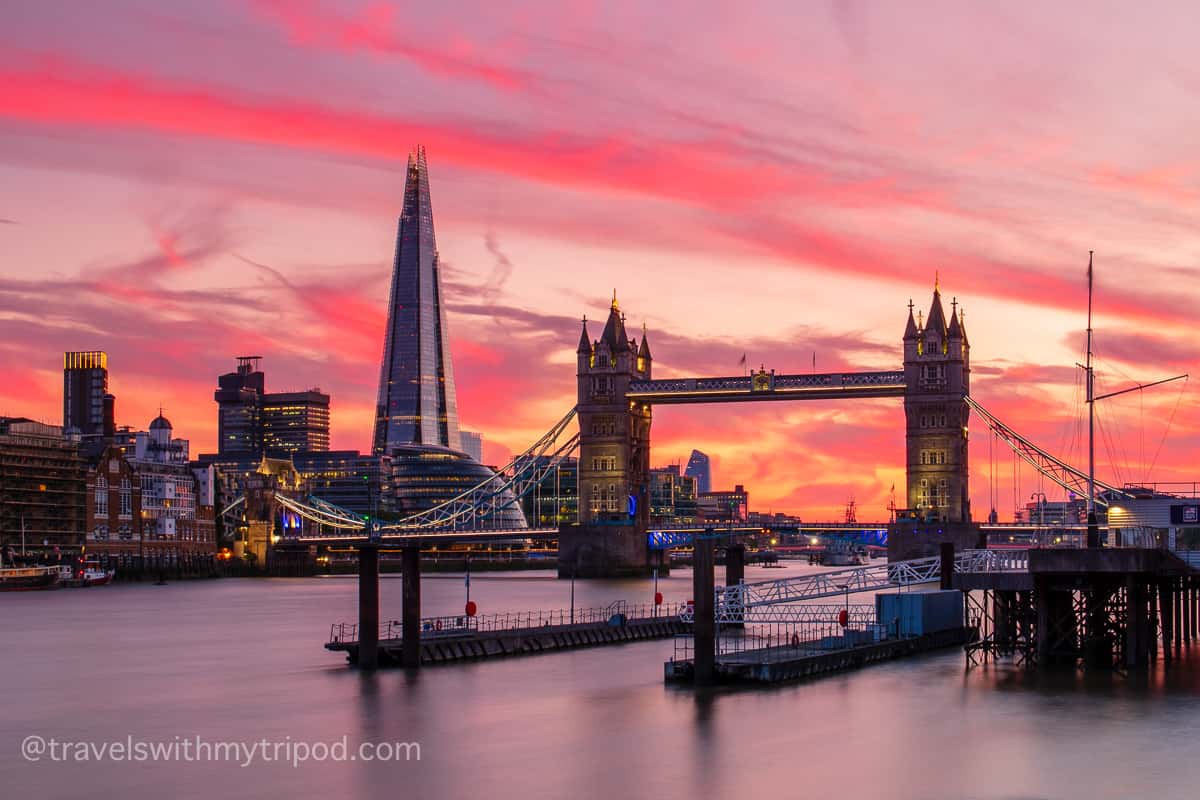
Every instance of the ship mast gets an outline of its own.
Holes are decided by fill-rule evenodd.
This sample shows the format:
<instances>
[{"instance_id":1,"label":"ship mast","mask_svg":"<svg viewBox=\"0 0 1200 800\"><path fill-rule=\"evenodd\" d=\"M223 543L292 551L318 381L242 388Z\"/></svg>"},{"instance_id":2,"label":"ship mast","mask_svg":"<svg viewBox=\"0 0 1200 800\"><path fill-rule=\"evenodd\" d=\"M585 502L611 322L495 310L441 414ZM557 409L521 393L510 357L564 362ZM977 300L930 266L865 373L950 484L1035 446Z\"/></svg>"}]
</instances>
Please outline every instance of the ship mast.
<instances>
[{"instance_id":1,"label":"ship mast","mask_svg":"<svg viewBox=\"0 0 1200 800\"><path fill-rule=\"evenodd\" d=\"M1098 542L1093 545L1093 539L1099 537L1095 509L1095 465L1094 430L1095 418L1094 377L1092 343L1093 332L1092 321L1093 293L1093 251L1089 251L1089 262L1087 274L1088 288L1088 306L1086 339L1087 345L1085 373L1086 377L1086 400L1089 411L1089 434L1088 445L1089 449L1087 511L1088 537L1088 547L1098 546Z\"/></svg>"}]
</instances>

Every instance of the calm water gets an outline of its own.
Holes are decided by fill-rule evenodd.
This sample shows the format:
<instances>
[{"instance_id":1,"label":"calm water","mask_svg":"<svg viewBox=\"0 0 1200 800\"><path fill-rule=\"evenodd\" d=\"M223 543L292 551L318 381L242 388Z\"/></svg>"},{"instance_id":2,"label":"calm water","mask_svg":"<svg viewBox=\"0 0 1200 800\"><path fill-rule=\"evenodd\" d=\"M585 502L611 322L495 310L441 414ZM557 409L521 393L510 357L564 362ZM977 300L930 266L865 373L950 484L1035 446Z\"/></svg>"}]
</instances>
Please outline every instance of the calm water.
<instances>
[{"instance_id":1,"label":"calm water","mask_svg":"<svg viewBox=\"0 0 1200 800\"><path fill-rule=\"evenodd\" d=\"M443 798L809 797L814 798L1195 798L1200 790L1200 682L1181 669L1137 682L1104 677L1086 685L1067 678L1029 680L1014 672L964 671L962 653L955 651L763 692L721 690L705 695L663 686L662 663L673 652L671 642L652 642L423 670L417 677L392 670L361 676L322 648L331 621L354 619L357 583L347 577L279 580L231 580L0 595L3 620L0 798ZM70 741L152 740L279 741L420 742L421 761L287 764L273 763L27 763L19 753L20 741L30 733ZM569 586L541 572L473 577L472 594L484 612L566 606ZM576 586L577 606L602 605L615 599L650 600L650 582L580 582ZM426 613L458 613L464 598L461 578L427 577L422 587ZM690 572L660 582L669 605L690 596ZM400 580L385 576L382 597L384 618L400 613ZM781 575L751 568L749 578Z\"/></svg>"}]
</instances>

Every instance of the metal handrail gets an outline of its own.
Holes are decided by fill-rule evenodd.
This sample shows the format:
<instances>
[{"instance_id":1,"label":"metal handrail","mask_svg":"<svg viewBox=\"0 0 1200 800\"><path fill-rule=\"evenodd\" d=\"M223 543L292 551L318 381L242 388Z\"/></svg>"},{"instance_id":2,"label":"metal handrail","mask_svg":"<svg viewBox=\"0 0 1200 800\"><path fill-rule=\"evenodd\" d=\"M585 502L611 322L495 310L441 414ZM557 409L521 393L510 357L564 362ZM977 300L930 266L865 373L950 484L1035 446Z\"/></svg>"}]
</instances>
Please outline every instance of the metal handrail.
<instances>
[{"instance_id":1,"label":"metal handrail","mask_svg":"<svg viewBox=\"0 0 1200 800\"><path fill-rule=\"evenodd\" d=\"M625 621L666 617L659 606L649 603L631 605L623 600L602 608L586 608L507 612L472 617L461 615L422 617L420 623L422 637L450 636L477 633L496 633L519 630L586 624L610 623L616 614L623 614ZM351 642L357 640L358 624L343 622L331 624L330 642ZM400 640L403 627L402 620L380 622L380 640Z\"/></svg>"}]
</instances>

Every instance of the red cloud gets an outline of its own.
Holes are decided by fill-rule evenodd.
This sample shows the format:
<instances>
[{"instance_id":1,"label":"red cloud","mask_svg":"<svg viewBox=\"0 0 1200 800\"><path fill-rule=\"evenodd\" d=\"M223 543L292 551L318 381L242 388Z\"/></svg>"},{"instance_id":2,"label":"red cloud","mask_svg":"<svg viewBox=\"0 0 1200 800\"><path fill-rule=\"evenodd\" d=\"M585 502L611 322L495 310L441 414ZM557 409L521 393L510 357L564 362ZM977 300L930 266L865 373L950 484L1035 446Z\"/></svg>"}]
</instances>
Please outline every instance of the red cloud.
<instances>
[{"instance_id":1,"label":"red cloud","mask_svg":"<svg viewBox=\"0 0 1200 800\"><path fill-rule=\"evenodd\" d=\"M442 77L477 80L507 91L529 88L534 78L521 71L473 60L470 43L460 38L455 40L454 52L448 52L446 47L429 48L406 41L396 33L395 8L385 3L366 6L358 17L344 17L322 8L315 2L292 2L288 0L258 0L255 4L272 19L282 24L294 44L332 48L345 52L364 52L405 59L431 74Z\"/></svg>"}]
</instances>

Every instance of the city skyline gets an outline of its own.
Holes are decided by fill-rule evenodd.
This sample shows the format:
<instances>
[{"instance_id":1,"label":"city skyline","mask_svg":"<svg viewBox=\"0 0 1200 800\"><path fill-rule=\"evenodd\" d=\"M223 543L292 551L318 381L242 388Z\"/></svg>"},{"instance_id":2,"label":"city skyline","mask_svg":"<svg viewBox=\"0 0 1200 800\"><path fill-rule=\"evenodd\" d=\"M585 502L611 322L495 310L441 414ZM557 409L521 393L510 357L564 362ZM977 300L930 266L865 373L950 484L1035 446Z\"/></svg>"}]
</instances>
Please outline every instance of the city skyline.
<instances>
[{"instance_id":1,"label":"city skyline","mask_svg":"<svg viewBox=\"0 0 1200 800\"><path fill-rule=\"evenodd\" d=\"M429 11L415 32L383 12L261 2L237 10L181 5L151 14L133 4L60 16L33 8L10 21L0 72L10 90L0 102L1 235L0 364L12 378L0 391L0 412L52 420L60 417L63 351L107 350L120 421L150 419L161 402L198 453L217 449L210 380L239 352L263 352L284 386L322 385L333 397L331 447L369 450L396 213L410 145L422 141L434 162L451 343L464 425L484 433L486 462L523 448L571 405L578 317L601 318L614 285L635 328L645 319L655 347L655 376L738 374L746 363L792 372L899 367L907 300L925 307L937 272L946 291L968 309L975 396L1024 434L1082 466L1078 425L1087 250L1096 249L1098 378L1107 389L1197 369L1191 328L1200 291L1190 219L1200 196L1187 133L1199 83L1165 55L1185 31L1150 15L1116 54L1099 45L1121 20L1057 7L1029 22L997 10L949 9L935 18L835 4L789 25L745 12L709 44L684 53L660 43L671 17L633 9L560 18L552 8L533 18L456 20L452 11ZM656 410L652 462L661 465L696 448L710 454L722 481L750 486L758 508L837 516L848 495L882 518L890 487L904 482L903 410L895 401ZM1200 445L1200 402L1189 384L1116 399L1103 408L1097 467L1106 480L1194 478L1188 455ZM973 428L971 496L976 519L987 516L989 438ZM997 450L1002 511L1012 504L1011 458ZM454 31L445 52L420 43ZM648 102L668 89L672 104ZM170 50L156 33L172 30Z\"/></svg>"}]
</instances>

